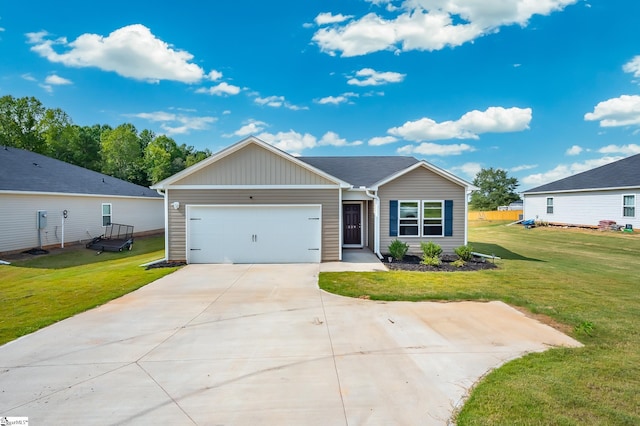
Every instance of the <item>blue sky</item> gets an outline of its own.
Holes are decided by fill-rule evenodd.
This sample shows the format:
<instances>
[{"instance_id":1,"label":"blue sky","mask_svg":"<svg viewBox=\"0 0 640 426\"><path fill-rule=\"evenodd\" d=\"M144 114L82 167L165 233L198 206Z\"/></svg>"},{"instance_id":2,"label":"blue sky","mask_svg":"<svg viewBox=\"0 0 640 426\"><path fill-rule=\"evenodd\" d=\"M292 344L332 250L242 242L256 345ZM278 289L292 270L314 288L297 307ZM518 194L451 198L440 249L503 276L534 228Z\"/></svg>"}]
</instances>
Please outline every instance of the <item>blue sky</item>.
<instances>
[{"instance_id":1,"label":"blue sky","mask_svg":"<svg viewBox=\"0 0 640 426\"><path fill-rule=\"evenodd\" d=\"M503 168L519 180L521 191L640 152L640 2L634 0L359 0L204 2L152 3L114 0L99 6L85 2L4 2L0 7L0 95L35 96L47 107L64 109L78 125L133 123L137 128L171 136L179 143L217 151L252 134L295 155L414 155L471 181L480 168Z\"/></svg>"}]
</instances>

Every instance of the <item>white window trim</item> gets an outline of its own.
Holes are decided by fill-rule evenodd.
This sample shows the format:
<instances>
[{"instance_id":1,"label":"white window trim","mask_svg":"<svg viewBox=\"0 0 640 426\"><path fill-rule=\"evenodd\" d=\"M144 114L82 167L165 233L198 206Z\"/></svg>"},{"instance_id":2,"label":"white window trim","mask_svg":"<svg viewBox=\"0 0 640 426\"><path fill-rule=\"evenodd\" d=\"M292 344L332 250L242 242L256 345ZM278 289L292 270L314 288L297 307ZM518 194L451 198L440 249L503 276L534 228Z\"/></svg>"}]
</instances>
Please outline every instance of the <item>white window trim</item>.
<instances>
[{"instance_id":1,"label":"white window trim","mask_svg":"<svg viewBox=\"0 0 640 426\"><path fill-rule=\"evenodd\" d=\"M104 219L105 217L109 217L109 224L113 223L113 208L112 203L102 203L101 206L101 222L102 226L108 226L104 224ZM109 206L109 215L105 215L104 212L104 208L105 204Z\"/></svg>"},{"instance_id":2,"label":"white window trim","mask_svg":"<svg viewBox=\"0 0 640 426\"><path fill-rule=\"evenodd\" d=\"M416 238L420 238L421 234L420 228L421 224L421 217L422 215L420 211L421 207L421 200L398 200L398 237ZM405 225L401 224L401 220L402 220L400 212L402 203L417 203L417 217L415 218L417 222L415 226L417 226L418 230L418 235L401 235L401 226L407 227L415 225ZM408 217L403 219L409 219Z\"/></svg>"},{"instance_id":3,"label":"white window trim","mask_svg":"<svg viewBox=\"0 0 640 426\"><path fill-rule=\"evenodd\" d=\"M623 194L622 197L622 216L625 218L635 218L636 216L636 198L637 200L636 194ZM625 198L628 197L633 197L633 204L631 205L626 205L625 202ZM632 208L633 210L633 214L634 215L630 216L625 215L625 208Z\"/></svg>"},{"instance_id":4,"label":"white window trim","mask_svg":"<svg viewBox=\"0 0 640 426\"><path fill-rule=\"evenodd\" d=\"M420 230L423 235L422 236L427 238L434 237L444 237L445 220L444 215L445 217L445 204L444 200L422 200L421 207L422 207L421 212L421 226ZM441 234L437 235L431 235L433 234L425 235L424 232L424 226L425 226L424 222L427 218L424 218L424 208L425 203L440 203L441 216L438 218L428 218L429 220L433 220L440 219Z\"/></svg>"},{"instance_id":5,"label":"white window trim","mask_svg":"<svg viewBox=\"0 0 640 426\"><path fill-rule=\"evenodd\" d=\"M445 200L398 200L398 213L397 236L404 238L443 238L445 231ZM401 234L401 218L400 209L402 203L418 203L418 224L417 222L418 230L418 235L405 235ZM441 204L441 217L439 218L441 222L441 235L424 235L424 204L427 203L437 203L436 202ZM405 226L415 226L413 225L402 225ZM428 219L432 220L435 218L430 218Z\"/></svg>"},{"instance_id":6,"label":"white window trim","mask_svg":"<svg viewBox=\"0 0 640 426\"><path fill-rule=\"evenodd\" d=\"M554 197L546 197L546 214L554 214ZM549 200L551 200L551 204L549 204ZM549 208L551 208L551 211L549 211Z\"/></svg>"}]
</instances>

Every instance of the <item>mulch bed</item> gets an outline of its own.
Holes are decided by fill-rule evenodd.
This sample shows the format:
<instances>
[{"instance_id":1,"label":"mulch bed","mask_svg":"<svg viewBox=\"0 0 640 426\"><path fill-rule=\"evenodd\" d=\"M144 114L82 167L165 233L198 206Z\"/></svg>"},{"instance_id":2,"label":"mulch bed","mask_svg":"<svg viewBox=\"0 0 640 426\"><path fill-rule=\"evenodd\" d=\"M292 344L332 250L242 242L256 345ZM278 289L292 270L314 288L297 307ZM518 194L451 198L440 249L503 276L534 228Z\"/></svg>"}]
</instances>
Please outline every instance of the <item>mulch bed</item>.
<instances>
[{"instance_id":1,"label":"mulch bed","mask_svg":"<svg viewBox=\"0 0 640 426\"><path fill-rule=\"evenodd\" d=\"M422 272L448 272L471 271L494 269L498 267L491 259L486 259L478 257L474 257L463 266L458 268L451 263L456 260L458 256L452 255L445 255L441 256L442 263L438 266L425 265L421 263L421 258L417 256L408 255L401 261L394 260L391 262L388 261L389 255L384 255L383 262L389 270L419 271Z\"/></svg>"},{"instance_id":2,"label":"mulch bed","mask_svg":"<svg viewBox=\"0 0 640 426\"><path fill-rule=\"evenodd\" d=\"M163 262L159 262L151 264L146 266L146 270L158 268L163 268L176 267L185 266L187 262L170 261L172 262L164 261Z\"/></svg>"}]
</instances>

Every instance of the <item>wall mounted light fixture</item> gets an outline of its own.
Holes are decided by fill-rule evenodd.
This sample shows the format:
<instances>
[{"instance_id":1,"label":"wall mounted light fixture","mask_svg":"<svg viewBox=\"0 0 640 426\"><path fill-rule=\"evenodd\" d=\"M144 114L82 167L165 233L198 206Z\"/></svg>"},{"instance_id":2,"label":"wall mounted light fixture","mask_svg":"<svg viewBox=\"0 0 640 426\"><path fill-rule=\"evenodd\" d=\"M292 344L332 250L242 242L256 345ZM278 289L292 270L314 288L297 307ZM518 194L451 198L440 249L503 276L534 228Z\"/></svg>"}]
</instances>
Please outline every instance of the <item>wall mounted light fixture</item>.
<instances>
[{"instance_id":1,"label":"wall mounted light fixture","mask_svg":"<svg viewBox=\"0 0 640 426\"><path fill-rule=\"evenodd\" d=\"M179 201L176 201L171 204L173 208L177 210L178 208L179 210L180 205Z\"/></svg>"}]
</instances>

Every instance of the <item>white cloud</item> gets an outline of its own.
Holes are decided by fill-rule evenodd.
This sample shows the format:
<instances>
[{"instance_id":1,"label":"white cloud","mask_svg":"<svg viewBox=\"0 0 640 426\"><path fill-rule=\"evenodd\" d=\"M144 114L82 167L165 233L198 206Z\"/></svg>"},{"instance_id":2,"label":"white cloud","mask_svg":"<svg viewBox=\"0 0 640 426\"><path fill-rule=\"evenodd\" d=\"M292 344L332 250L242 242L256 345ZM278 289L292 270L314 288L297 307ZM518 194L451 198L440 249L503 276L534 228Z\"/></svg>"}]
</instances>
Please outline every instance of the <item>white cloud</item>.
<instances>
[{"instance_id":1,"label":"white cloud","mask_svg":"<svg viewBox=\"0 0 640 426\"><path fill-rule=\"evenodd\" d=\"M338 134L334 132L330 131L325 133L318 143L319 146L327 145L339 147L344 146L355 146L362 145L362 141L348 142L345 138L340 138Z\"/></svg>"},{"instance_id":2,"label":"white cloud","mask_svg":"<svg viewBox=\"0 0 640 426\"><path fill-rule=\"evenodd\" d=\"M307 133L303 134L291 130L287 132L279 132L275 134L264 132L258 135L257 137L262 140L284 151L295 154L298 154L304 150L314 148L317 144L317 139L312 135Z\"/></svg>"},{"instance_id":3,"label":"white cloud","mask_svg":"<svg viewBox=\"0 0 640 426\"><path fill-rule=\"evenodd\" d=\"M54 74L47 76L45 79L45 83L51 85L69 85L73 82L65 78L60 77L55 74Z\"/></svg>"},{"instance_id":4,"label":"white cloud","mask_svg":"<svg viewBox=\"0 0 640 426\"><path fill-rule=\"evenodd\" d=\"M315 21L316 24L321 26L322 25L340 23L352 18L353 16L349 15L347 16L340 14L334 15L330 13L321 13L316 16Z\"/></svg>"},{"instance_id":5,"label":"white cloud","mask_svg":"<svg viewBox=\"0 0 640 426\"><path fill-rule=\"evenodd\" d=\"M308 107L303 107L292 104L286 100L284 96L274 96L262 97L258 96L253 101L259 105L266 106L277 108L283 107L295 111L308 109Z\"/></svg>"},{"instance_id":6,"label":"white cloud","mask_svg":"<svg viewBox=\"0 0 640 426\"><path fill-rule=\"evenodd\" d=\"M285 102L285 100L284 96L271 96L263 98L261 97L254 98L254 102L260 105L274 107L274 108L278 108L283 106Z\"/></svg>"},{"instance_id":7,"label":"white cloud","mask_svg":"<svg viewBox=\"0 0 640 426\"><path fill-rule=\"evenodd\" d=\"M322 51L334 57L338 51L342 52L342 56L346 57L362 55L391 48L397 41L396 30L393 23L385 20L372 13L370 13L359 20L353 21L342 27L337 26L319 29L314 35L312 39L319 46Z\"/></svg>"},{"instance_id":8,"label":"white cloud","mask_svg":"<svg viewBox=\"0 0 640 426\"><path fill-rule=\"evenodd\" d=\"M614 127L634 125L640 125L640 96L636 95L623 95L617 98L614 98L598 103L595 107L593 112L585 114L584 119L588 121L600 121L600 127Z\"/></svg>"},{"instance_id":9,"label":"white cloud","mask_svg":"<svg viewBox=\"0 0 640 426\"><path fill-rule=\"evenodd\" d=\"M397 142L398 138L391 136L386 136L382 137L375 137L371 138L368 142L368 145L375 146L379 146Z\"/></svg>"},{"instance_id":10,"label":"white cloud","mask_svg":"<svg viewBox=\"0 0 640 426\"><path fill-rule=\"evenodd\" d=\"M295 155L300 155L302 151L320 146L333 146L338 147L357 146L362 144L362 141L356 141L350 142L345 139L340 137L337 133L330 131L327 132L319 139L313 135L308 133L301 134L293 130L286 132L279 132L275 134L264 132L256 136L260 139L280 149Z\"/></svg>"},{"instance_id":11,"label":"white cloud","mask_svg":"<svg viewBox=\"0 0 640 426\"><path fill-rule=\"evenodd\" d=\"M475 148L467 144L456 144L444 145L427 142L416 145L407 145L402 147L397 150L398 154L409 155L416 154L428 156L448 156L459 155L465 152L470 152L475 151Z\"/></svg>"},{"instance_id":12,"label":"white cloud","mask_svg":"<svg viewBox=\"0 0 640 426\"><path fill-rule=\"evenodd\" d=\"M105 71L112 71L124 77L155 82L162 80L177 81L190 84L200 82L205 76L204 70L192 61L193 55L187 51L179 50L159 39L144 25L134 24L117 29L107 36L87 33L81 35L73 41L69 42L64 38L51 39L46 31L27 33L28 43L33 45L31 50L52 62L72 67L95 67ZM60 54L57 49L64 50Z\"/></svg>"},{"instance_id":13,"label":"white cloud","mask_svg":"<svg viewBox=\"0 0 640 426\"><path fill-rule=\"evenodd\" d=\"M527 164L523 164L525 165L521 165L510 168L510 171L513 172L519 172L521 171L533 169L538 167L538 165L536 164L529 165Z\"/></svg>"},{"instance_id":14,"label":"white cloud","mask_svg":"<svg viewBox=\"0 0 640 426\"><path fill-rule=\"evenodd\" d=\"M33 82L35 82L38 80L29 73L26 73L21 75L21 77L25 80Z\"/></svg>"},{"instance_id":15,"label":"white cloud","mask_svg":"<svg viewBox=\"0 0 640 426\"><path fill-rule=\"evenodd\" d=\"M222 78L223 74L222 73L215 70L211 70L207 75L207 79L211 80L212 81L216 81Z\"/></svg>"},{"instance_id":16,"label":"white cloud","mask_svg":"<svg viewBox=\"0 0 640 426\"><path fill-rule=\"evenodd\" d=\"M208 129L210 124L218 120L214 117L204 116L189 116L182 114L178 114L162 111L157 111L153 112L144 112L129 115L131 116L144 119L153 122L159 122L161 128L165 131L167 135L184 134L189 134L191 130L204 130Z\"/></svg>"},{"instance_id":17,"label":"white cloud","mask_svg":"<svg viewBox=\"0 0 640 426\"><path fill-rule=\"evenodd\" d=\"M202 93L219 96L236 95L241 92L241 88L237 86L231 85L225 82L222 82L217 85L207 88L200 88L196 90L196 93Z\"/></svg>"},{"instance_id":18,"label":"white cloud","mask_svg":"<svg viewBox=\"0 0 640 426\"><path fill-rule=\"evenodd\" d=\"M392 83L401 83L407 75L395 72L379 72L370 68L363 68L355 73L355 77L350 78L346 84L360 86L374 86Z\"/></svg>"},{"instance_id":19,"label":"white cloud","mask_svg":"<svg viewBox=\"0 0 640 426\"><path fill-rule=\"evenodd\" d=\"M612 144L599 149L597 152L605 154L620 154L628 156L631 155L640 154L640 145L634 144L623 145L621 146Z\"/></svg>"},{"instance_id":20,"label":"white cloud","mask_svg":"<svg viewBox=\"0 0 640 426\"><path fill-rule=\"evenodd\" d=\"M623 66L623 71L627 73L631 73L636 77L640 77L640 55L636 56L630 61Z\"/></svg>"},{"instance_id":21,"label":"white cloud","mask_svg":"<svg viewBox=\"0 0 640 426\"><path fill-rule=\"evenodd\" d=\"M394 6L393 3L394 0L364 0L366 1L373 4L377 6L382 6L384 5L386 10L392 12L398 9L398 7Z\"/></svg>"},{"instance_id":22,"label":"white cloud","mask_svg":"<svg viewBox=\"0 0 640 426\"><path fill-rule=\"evenodd\" d=\"M484 111L474 110L463 115L459 121L461 127L477 134L486 133L502 133L520 131L528 129L532 118L532 108L516 108L490 107Z\"/></svg>"},{"instance_id":23,"label":"white cloud","mask_svg":"<svg viewBox=\"0 0 640 426\"><path fill-rule=\"evenodd\" d=\"M619 160L624 157L614 156L615 157L607 156L598 159L588 160L582 163L560 164L553 169L543 173L533 174L525 177L521 180L523 184L533 187L542 185L579 173Z\"/></svg>"},{"instance_id":24,"label":"white cloud","mask_svg":"<svg viewBox=\"0 0 640 426\"><path fill-rule=\"evenodd\" d=\"M346 19L320 29L314 34L313 39L323 52L334 55L339 51L344 57L362 55L383 50L439 50L448 46L455 47L485 35L498 31L500 27L515 24L526 26L530 18L535 15L547 15L553 12L562 10L567 6L577 2L577 0L483 0L408 0L396 8L391 2L383 0L368 0L375 5L386 5L388 12L397 12L393 18L387 19L374 13L370 13L358 19Z\"/></svg>"},{"instance_id":25,"label":"white cloud","mask_svg":"<svg viewBox=\"0 0 640 426\"><path fill-rule=\"evenodd\" d=\"M322 105L331 104L336 105L344 103L353 103L350 98L358 97L359 95L355 93L351 92L347 92L337 96L329 96L316 100L315 102Z\"/></svg>"},{"instance_id":26,"label":"white cloud","mask_svg":"<svg viewBox=\"0 0 640 426\"><path fill-rule=\"evenodd\" d=\"M461 173L465 175L472 180L474 179L477 174L481 171L482 167L479 163L472 162L468 162L460 166L452 168L452 171Z\"/></svg>"},{"instance_id":27,"label":"white cloud","mask_svg":"<svg viewBox=\"0 0 640 426\"><path fill-rule=\"evenodd\" d=\"M566 151L565 154L569 156L575 156L580 154L583 152L583 148L577 145L574 145Z\"/></svg>"},{"instance_id":28,"label":"white cloud","mask_svg":"<svg viewBox=\"0 0 640 426\"><path fill-rule=\"evenodd\" d=\"M455 121L447 121L439 123L426 117L419 120L406 122L402 126L389 129L387 133L412 141L458 139L478 139L481 133L499 133L520 131L528 129L532 116L532 110L528 108L515 108L491 107L484 111L475 110L465 114L459 119Z\"/></svg>"},{"instance_id":29,"label":"white cloud","mask_svg":"<svg viewBox=\"0 0 640 426\"><path fill-rule=\"evenodd\" d=\"M234 132L234 135L238 136L243 137L256 134L264 130L267 125L267 123L261 121L255 120L249 120L249 122L241 127L241 128Z\"/></svg>"}]
</instances>

